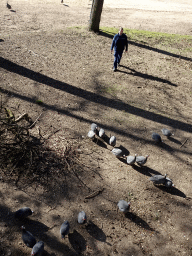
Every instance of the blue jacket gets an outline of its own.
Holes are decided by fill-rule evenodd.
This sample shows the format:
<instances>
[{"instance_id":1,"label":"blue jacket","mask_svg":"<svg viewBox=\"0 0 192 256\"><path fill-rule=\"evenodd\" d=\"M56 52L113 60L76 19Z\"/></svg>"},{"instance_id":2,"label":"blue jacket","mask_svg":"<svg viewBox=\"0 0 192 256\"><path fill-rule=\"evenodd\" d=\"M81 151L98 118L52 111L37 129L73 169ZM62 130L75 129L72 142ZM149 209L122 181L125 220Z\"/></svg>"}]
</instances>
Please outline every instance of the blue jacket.
<instances>
[{"instance_id":1,"label":"blue jacket","mask_svg":"<svg viewBox=\"0 0 192 256\"><path fill-rule=\"evenodd\" d=\"M111 49L112 51L114 47L114 51L120 51L120 52L122 51L123 53L124 48L127 52L128 48L128 44L127 37L124 33L121 36L119 33L115 35L112 42Z\"/></svg>"}]
</instances>

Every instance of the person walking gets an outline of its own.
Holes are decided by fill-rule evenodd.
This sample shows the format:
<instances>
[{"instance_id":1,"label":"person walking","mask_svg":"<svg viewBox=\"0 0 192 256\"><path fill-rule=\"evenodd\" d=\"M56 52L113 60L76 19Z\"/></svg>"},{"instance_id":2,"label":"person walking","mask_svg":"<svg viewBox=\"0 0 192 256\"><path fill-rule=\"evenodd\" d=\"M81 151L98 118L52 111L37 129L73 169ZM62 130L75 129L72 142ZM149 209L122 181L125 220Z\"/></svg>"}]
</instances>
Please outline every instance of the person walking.
<instances>
[{"instance_id":1,"label":"person walking","mask_svg":"<svg viewBox=\"0 0 192 256\"><path fill-rule=\"evenodd\" d=\"M128 45L127 36L123 33L123 29L124 28L120 27L119 33L114 36L111 47L111 52L112 54L114 48L114 61L113 70L114 72L117 71L117 65L121 64L120 63L121 58L124 50L124 48L126 53L128 49Z\"/></svg>"}]
</instances>

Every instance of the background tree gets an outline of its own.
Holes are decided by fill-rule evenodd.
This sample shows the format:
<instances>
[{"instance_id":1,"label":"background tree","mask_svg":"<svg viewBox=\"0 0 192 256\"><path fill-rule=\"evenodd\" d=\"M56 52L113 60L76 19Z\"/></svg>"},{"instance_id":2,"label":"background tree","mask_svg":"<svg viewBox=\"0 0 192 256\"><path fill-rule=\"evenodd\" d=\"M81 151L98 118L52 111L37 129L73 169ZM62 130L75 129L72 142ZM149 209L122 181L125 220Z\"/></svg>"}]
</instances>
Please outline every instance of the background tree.
<instances>
[{"instance_id":1,"label":"background tree","mask_svg":"<svg viewBox=\"0 0 192 256\"><path fill-rule=\"evenodd\" d=\"M101 16L103 5L104 0L93 0L92 5L92 9L91 9L89 25L89 30L91 30L95 32L99 32L99 27Z\"/></svg>"}]
</instances>

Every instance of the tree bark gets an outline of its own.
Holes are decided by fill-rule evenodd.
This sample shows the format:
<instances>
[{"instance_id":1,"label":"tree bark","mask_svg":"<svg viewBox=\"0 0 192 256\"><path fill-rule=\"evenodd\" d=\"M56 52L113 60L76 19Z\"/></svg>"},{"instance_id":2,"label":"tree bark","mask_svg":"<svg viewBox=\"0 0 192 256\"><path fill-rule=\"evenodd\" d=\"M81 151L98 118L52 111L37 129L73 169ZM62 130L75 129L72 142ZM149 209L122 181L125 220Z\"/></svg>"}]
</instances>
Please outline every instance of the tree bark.
<instances>
[{"instance_id":1,"label":"tree bark","mask_svg":"<svg viewBox=\"0 0 192 256\"><path fill-rule=\"evenodd\" d=\"M101 16L104 0L91 0L93 1L92 5L92 9L91 9L89 25L89 30L96 32L99 32L99 26L101 18Z\"/></svg>"}]
</instances>

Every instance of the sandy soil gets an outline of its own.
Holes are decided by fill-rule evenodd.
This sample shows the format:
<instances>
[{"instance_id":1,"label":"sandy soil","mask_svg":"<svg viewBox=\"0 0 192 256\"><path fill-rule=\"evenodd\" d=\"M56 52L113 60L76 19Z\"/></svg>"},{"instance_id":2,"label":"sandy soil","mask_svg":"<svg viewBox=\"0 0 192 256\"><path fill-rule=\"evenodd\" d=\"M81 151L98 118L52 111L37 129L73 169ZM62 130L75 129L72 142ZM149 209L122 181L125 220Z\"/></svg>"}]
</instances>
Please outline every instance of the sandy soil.
<instances>
[{"instance_id":1,"label":"sandy soil","mask_svg":"<svg viewBox=\"0 0 192 256\"><path fill-rule=\"evenodd\" d=\"M30 115L33 121L42 113L37 123L31 131L31 135L38 136L40 130L42 138L47 138L41 150L43 156L39 162L39 172L29 175L29 169L20 179L1 170L0 183L1 206L0 238L1 244L0 251L1 255L30 255L31 249L26 247L21 238L20 226L24 224L28 230L45 243L45 255L57 256L66 255L151 255L155 256L192 255L191 173L192 161L191 157L192 107L191 76L192 70L190 44L185 52L181 52L186 43L161 47L161 40L147 47L143 43L130 44L128 55L124 55L118 73L112 73L113 56L110 54L111 36L106 34L96 35L78 27L87 25L90 12L90 1L64 1L64 5L54 0L17 1L11 0L12 12L6 8L6 0L0 3L1 18L0 45L0 78L2 102L14 112L17 117L26 112ZM101 26L117 27L121 26L139 29L191 35L192 31L191 26L191 1L145 1L145 6L138 1L127 1L129 8L120 0L116 6L113 1L105 0L102 16ZM92 122L96 122L98 126L104 128L108 136L113 135L117 137L117 147L121 147L125 154L151 155L145 167L128 166L123 159L119 160L110 152L112 148L106 141L97 140L93 141L88 140L87 133ZM74 145L77 160L76 171L62 169L62 161L68 145ZM149 180L150 175L164 173L174 180L175 188L155 187ZM169 127L175 135L169 139L163 137L163 145L156 145L151 138L152 131L160 133L163 127ZM14 219L13 212L23 206L29 206L35 213L26 220L19 222ZM117 211L117 203L120 199L129 200L131 205L130 213L125 216ZM59 229L62 222L67 219L71 224L70 233L64 241L60 237ZM88 224L82 227L77 224L77 215L80 210L84 210L88 218ZM99 190L103 191L96 196L86 200L86 195ZM41 101L42 105L37 104L37 100ZM174 49L174 53L169 50Z\"/></svg>"}]
</instances>

